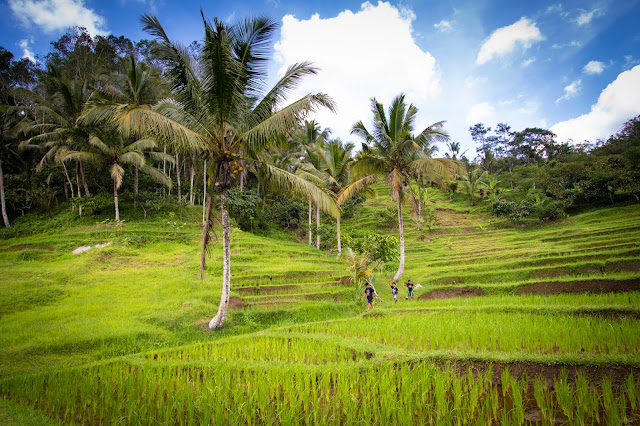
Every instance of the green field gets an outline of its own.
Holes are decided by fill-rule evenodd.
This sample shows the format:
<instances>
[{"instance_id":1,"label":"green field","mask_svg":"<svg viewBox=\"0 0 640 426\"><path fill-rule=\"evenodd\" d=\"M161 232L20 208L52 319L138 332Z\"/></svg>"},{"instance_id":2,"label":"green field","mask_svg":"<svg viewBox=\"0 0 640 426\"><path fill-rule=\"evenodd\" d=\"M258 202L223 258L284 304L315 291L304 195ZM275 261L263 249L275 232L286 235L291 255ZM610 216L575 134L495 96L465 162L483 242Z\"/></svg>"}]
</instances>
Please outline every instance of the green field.
<instances>
[{"instance_id":1,"label":"green field","mask_svg":"<svg viewBox=\"0 0 640 426\"><path fill-rule=\"evenodd\" d=\"M222 271L221 244L216 243L208 261L206 281L199 280L200 207L163 210L144 219L133 210L122 210L127 221L119 225L94 217L77 218L70 212L59 212L54 220L26 218L0 239L0 396L0 422L10 424L78 423L83 424L549 424L638 424L640 413L640 205L598 208L551 223L526 222L515 225L489 217L483 204L473 208L463 196L450 197L434 190L432 196L438 221L431 231L418 229L407 213L405 221L407 259L403 282L408 278L419 284L413 301L405 299L406 289L401 285L399 302L394 304L387 284L398 264L389 264L373 278L381 299L370 313L346 279L346 268L333 254L318 251L284 231L262 236L231 229L232 310L223 330L212 332L205 326L218 307ZM381 185L376 198L367 201L342 226L343 234L374 232L396 235L394 225L381 219L381 213L394 203ZM74 248L110 243L75 255Z\"/></svg>"}]
</instances>

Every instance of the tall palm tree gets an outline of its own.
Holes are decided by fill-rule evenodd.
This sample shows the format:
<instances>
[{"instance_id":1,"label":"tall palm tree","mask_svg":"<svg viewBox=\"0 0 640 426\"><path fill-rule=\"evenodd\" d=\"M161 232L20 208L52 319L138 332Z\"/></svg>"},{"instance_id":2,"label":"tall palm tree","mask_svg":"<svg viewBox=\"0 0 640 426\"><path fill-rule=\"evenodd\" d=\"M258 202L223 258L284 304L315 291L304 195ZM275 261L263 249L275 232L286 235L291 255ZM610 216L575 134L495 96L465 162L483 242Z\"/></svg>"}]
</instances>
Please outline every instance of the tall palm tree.
<instances>
[{"instance_id":1,"label":"tall palm tree","mask_svg":"<svg viewBox=\"0 0 640 426\"><path fill-rule=\"evenodd\" d=\"M301 146L302 156L301 173L298 175L303 175L309 178L318 177L321 167L320 160L321 162L320 150L324 143L331 133L330 129L322 129L319 123L314 120L305 120L301 127L293 134L293 139ZM312 201L309 197L308 232L308 243L312 246ZM320 225L320 210L317 205L315 209L316 215L316 228L319 229ZM316 248L320 250L320 233L316 231Z\"/></svg>"},{"instance_id":2,"label":"tall palm tree","mask_svg":"<svg viewBox=\"0 0 640 426\"><path fill-rule=\"evenodd\" d=\"M144 106L149 107L159 99L167 94L167 91L161 83L160 73L158 69L151 68L144 63L137 61L135 55L131 54L122 60L121 71L107 77L110 82L95 92L95 98L87 103L81 116L81 122L90 124L98 122L113 121L115 112L124 106ZM134 208L137 208L138 198L138 166L134 163ZM144 138L141 132L134 135L134 141Z\"/></svg>"},{"instance_id":3,"label":"tall palm tree","mask_svg":"<svg viewBox=\"0 0 640 426\"><path fill-rule=\"evenodd\" d=\"M375 182L377 176L369 176L350 182L350 165L353 160L351 156L354 146L351 142L343 145L339 139L329 141L324 147L318 150L321 160L320 164L322 176L326 181L326 185L331 192L336 196L337 204L341 207L344 203L358 194L367 191L372 192L370 185ZM340 223L341 216L339 212L336 219L337 242L338 256L340 258L342 250L341 246Z\"/></svg>"},{"instance_id":4,"label":"tall palm tree","mask_svg":"<svg viewBox=\"0 0 640 426\"><path fill-rule=\"evenodd\" d=\"M94 150L71 151L66 154L66 159L74 159L99 164L104 162L108 165L113 184L114 205L116 222L120 221L118 198L118 190L121 185L125 171L124 166L134 166L166 186L170 188L171 182L167 175L154 167L147 165L146 154L158 146L153 139L136 139L132 137L127 137L109 128L91 135L88 143ZM172 161L173 159L170 155L167 160ZM154 153L159 157L162 153Z\"/></svg>"},{"instance_id":5,"label":"tall palm tree","mask_svg":"<svg viewBox=\"0 0 640 426\"><path fill-rule=\"evenodd\" d=\"M213 215L214 195L219 197L222 228L223 256L223 277L221 297L218 311L209 323L209 328L218 329L224 324L228 307L230 288L230 247L228 201L228 191L240 169L239 162L259 161L247 156L246 152L258 152L285 131L292 129L308 112L322 106L334 109L334 103L325 94L310 94L282 108L287 94L305 77L316 73L316 69L306 62L290 66L274 87L265 92L267 65L271 47L271 37L277 28L277 23L267 18L259 17L228 24L215 18L212 22L203 18L205 34L197 57L192 57L187 48L170 40L157 18L146 14L142 19L144 29L157 38L159 45L156 53L165 64L165 69L173 90L174 98L162 100L152 108L141 106L127 106L117 111L116 120L122 131L147 131L151 136L163 138L176 146L200 151L215 163L212 186L208 198L202 237L201 264L201 276L204 280L204 268ZM335 202L328 193L292 173L266 164L267 177L272 183L305 197L309 196L325 210L335 215L338 211Z\"/></svg>"},{"instance_id":6,"label":"tall palm tree","mask_svg":"<svg viewBox=\"0 0 640 426\"><path fill-rule=\"evenodd\" d=\"M372 132L368 130L360 120L352 127L352 133L364 139L363 151L354 164L352 171L358 177L363 176L384 175L387 183L391 188L392 196L397 200L398 220L398 225L400 236L400 262L398 270L394 277L394 281L399 281L403 273L405 262L403 216L402 209L405 187L408 185L412 170L420 170L424 175L436 173L441 176L452 174L456 167L456 162L449 159L438 159L430 158L425 155L418 155L424 146L428 146L428 142L440 140L447 140L448 136L442 128L443 122L436 123L421 131L417 136L413 135L414 124L417 108L411 104L405 104L405 94L400 94L392 101L387 115L382 104L374 98L371 101L371 108L374 116Z\"/></svg>"},{"instance_id":7,"label":"tall palm tree","mask_svg":"<svg viewBox=\"0 0 640 426\"><path fill-rule=\"evenodd\" d=\"M24 89L18 92L20 96L25 98L33 107L34 122L25 131L36 135L20 143L21 149L28 146L39 145L45 149L45 153L38 165L38 169L42 168L47 162L52 160L61 165L73 198L75 192L74 187L65 164L68 159L67 154L71 150L83 149L88 143L90 128L80 121L80 116L83 108L91 93L85 82L77 80L69 80L63 76L61 71L51 65L46 72L46 85L51 92L50 96L42 97L34 91ZM84 173L84 168L81 160L76 160L76 170L77 197L81 197L81 184L84 188L85 196L90 196ZM81 205L78 212L81 214Z\"/></svg>"}]
</instances>

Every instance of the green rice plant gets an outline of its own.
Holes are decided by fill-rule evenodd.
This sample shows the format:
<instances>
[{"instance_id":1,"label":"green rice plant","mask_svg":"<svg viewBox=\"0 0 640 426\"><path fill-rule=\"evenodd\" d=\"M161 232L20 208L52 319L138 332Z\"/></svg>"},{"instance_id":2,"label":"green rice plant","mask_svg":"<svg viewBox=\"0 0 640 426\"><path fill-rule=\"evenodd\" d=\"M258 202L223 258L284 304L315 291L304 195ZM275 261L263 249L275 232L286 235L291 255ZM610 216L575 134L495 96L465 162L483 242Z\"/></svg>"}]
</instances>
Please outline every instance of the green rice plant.
<instances>
[{"instance_id":1,"label":"green rice plant","mask_svg":"<svg viewBox=\"0 0 640 426\"><path fill-rule=\"evenodd\" d=\"M566 370L562 370L559 377L555 378L554 379L555 396L559 406L565 416L571 421L573 420L575 403L574 398L574 393L568 381L568 376Z\"/></svg>"}]
</instances>

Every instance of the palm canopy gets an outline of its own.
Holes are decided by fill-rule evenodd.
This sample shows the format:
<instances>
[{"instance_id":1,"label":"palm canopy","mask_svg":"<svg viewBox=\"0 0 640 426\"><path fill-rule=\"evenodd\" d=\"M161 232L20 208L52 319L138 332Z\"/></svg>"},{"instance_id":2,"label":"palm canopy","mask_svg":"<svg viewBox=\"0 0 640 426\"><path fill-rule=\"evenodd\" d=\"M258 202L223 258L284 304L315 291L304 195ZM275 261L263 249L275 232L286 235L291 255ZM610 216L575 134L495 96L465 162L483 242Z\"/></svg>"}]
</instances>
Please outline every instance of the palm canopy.
<instances>
[{"instance_id":1,"label":"palm canopy","mask_svg":"<svg viewBox=\"0 0 640 426\"><path fill-rule=\"evenodd\" d=\"M265 92L267 64L271 36L277 28L276 22L264 17L244 20L230 26L217 19L210 21L203 17L205 36L197 57L191 56L186 48L178 43L171 41L157 19L149 14L142 17L143 27L160 41L156 53L166 66L166 72L172 87L173 97L162 100L153 107L126 105L115 112L115 120L123 132L141 130L146 131L156 138L164 139L184 149L203 151L216 162L215 180L217 189L224 191L230 187L232 174L239 160L254 161L259 159L244 157L245 153L259 152L311 112L323 106L334 111L334 103L326 94L310 94L283 107L286 97L304 77L316 73L317 69L305 62L291 66L273 88ZM313 198L325 210L335 215L338 211L335 203L327 193L315 187L310 187L297 176L277 168L266 168L273 183L287 186L292 191Z\"/></svg>"},{"instance_id":2,"label":"palm canopy","mask_svg":"<svg viewBox=\"0 0 640 426\"><path fill-rule=\"evenodd\" d=\"M433 142L448 140L448 136L443 127L443 121L432 124L416 135L414 133L414 125L417 109L413 104L406 105L404 94L400 94L392 102L386 115L383 105L374 98L370 101L373 115L373 127L369 131L361 120L353 126L352 133L364 139L363 149L352 166L354 177L364 178L379 175L385 176L386 182L391 188L393 196L397 199L399 234L400 232L400 263L398 271L394 277L394 281L400 280L404 269L404 234L402 212L402 203L404 196L404 190L413 174L428 175L451 175L457 167L457 163L450 160L429 158L429 148Z\"/></svg>"},{"instance_id":3,"label":"palm canopy","mask_svg":"<svg viewBox=\"0 0 640 426\"><path fill-rule=\"evenodd\" d=\"M386 181L392 188L394 196L402 198L402 190L407 183L410 171L421 171L425 174L436 174L441 175L449 173L455 164L449 161L430 158L429 153L433 142L447 141L448 135L443 128L444 121L437 122L429 126L414 136L414 125L417 109L413 104L405 104L405 94L400 94L392 102L386 115L383 105L374 98L371 101L371 109L374 116L373 127L370 132L360 120L352 127L352 133L364 139L363 151L358 157L352 169L356 176L363 176L375 174L381 174L386 175Z\"/></svg>"}]
</instances>

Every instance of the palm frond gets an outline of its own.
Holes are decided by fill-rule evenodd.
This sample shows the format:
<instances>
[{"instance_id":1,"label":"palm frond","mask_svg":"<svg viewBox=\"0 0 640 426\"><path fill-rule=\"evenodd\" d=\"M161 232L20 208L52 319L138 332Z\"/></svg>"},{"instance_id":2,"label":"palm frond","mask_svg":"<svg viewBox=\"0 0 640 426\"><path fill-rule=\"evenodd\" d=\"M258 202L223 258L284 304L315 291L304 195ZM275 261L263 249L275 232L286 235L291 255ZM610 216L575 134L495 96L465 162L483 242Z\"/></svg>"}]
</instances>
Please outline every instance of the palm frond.
<instances>
[{"instance_id":1,"label":"palm frond","mask_svg":"<svg viewBox=\"0 0 640 426\"><path fill-rule=\"evenodd\" d=\"M362 193L367 193L367 195L374 195L375 192L371 186L377 181L378 177L377 175L370 175L363 178L357 180L344 187L337 195L337 202L340 207L345 202L352 198L356 195Z\"/></svg>"},{"instance_id":2,"label":"palm frond","mask_svg":"<svg viewBox=\"0 0 640 426\"><path fill-rule=\"evenodd\" d=\"M335 198L327 191L304 179L290 172L278 168L269 164L265 164L265 177L269 184L273 186L300 196L307 198L311 198L321 209L336 218L339 213L339 208L336 203Z\"/></svg>"}]
</instances>

